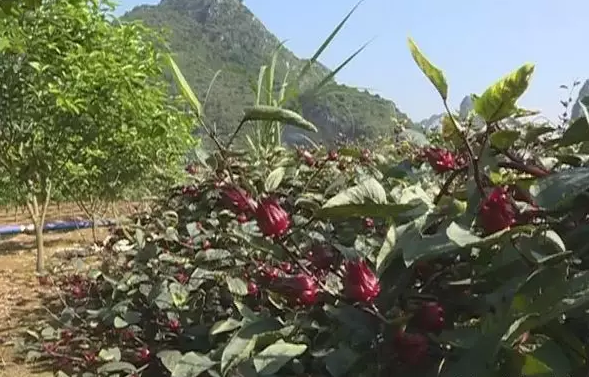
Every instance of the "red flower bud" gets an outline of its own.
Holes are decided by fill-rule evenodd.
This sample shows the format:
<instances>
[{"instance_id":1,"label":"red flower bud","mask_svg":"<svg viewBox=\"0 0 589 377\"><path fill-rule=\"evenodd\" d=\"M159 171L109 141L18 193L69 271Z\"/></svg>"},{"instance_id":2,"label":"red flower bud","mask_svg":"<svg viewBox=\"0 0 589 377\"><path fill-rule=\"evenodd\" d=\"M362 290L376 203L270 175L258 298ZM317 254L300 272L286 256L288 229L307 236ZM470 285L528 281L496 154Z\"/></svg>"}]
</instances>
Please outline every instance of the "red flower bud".
<instances>
[{"instance_id":1,"label":"red flower bud","mask_svg":"<svg viewBox=\"0 0 589 377\"><path fill-rule=\"evenodd\" d=\"M246 214L244 213L242 213L237 216L237 221L242 224L247 222L248 220L248 218Z\"/></svg>"},{"instance_id":2,"label":"red flower bud","mask_svg":"<svg viewBox=\"0 0 589 377\"><path fill-rule=\"evenodd\" d=\"M292 264L288 262L281 262L279 266L282 271L288 274L289 272L290 274L293 270Z\"/></svg>"},{"instance_id":3,"label":"red flower bud","mask_svg":"<svg viewBox=\"0 0 589 377\"><path fill-rule=\"evenodd\" d=\"M79 299L86 297L86 293L81 285L77 284L72 287L71 292L74 298Z\"/></svg>"},{"instance_id":4,"label":"red flower bud","mask_svg":"<svg viewBox=\"0 0 589 377\"><path fill-rule=\"evenodd\" d=\"M394 347L396 352L401 362L413 366L415 366L423 362L425 357L427 356L428 348L428 338L422 334L415 334L400 332L395 336Z\"/></svg>"},{"instance_id":5,"label":"red flower bud","mask_svg":"<svg viewBox=\"0 0 589 377\"><path fill-rule=\"evenodd\" d=\"M63 330L60 335L61 339L65 341L69 341L73 336L73 334L71 330L65 329L67 330Z\"/></svg>"},{"instance_id":6,"label":"red flower bud","mask_svg":"<svg viewBox=\"0 0 589 377\"><path fill-rule=\"evenodd\" d=\"M440 174L446 172L454 170L458 167L453 153L445 149L439 148L426 148L424 151L424 156L428 161L433 170Z\"/></svg>"},{"instance_id":7,"label":"red flower bud","mask_svg":"<svg viewBox=\"0 0 589 377\"><path fill-rule=\"evenodd\" d=\"M144 347L139 350L138 355L139 360L143 362L147 362L149 361L151 357L151 353L149 349L145 347Z\"/></svg>"},{"instance_id":8,"label":"red flower bud","mask_svg":"<svg viewBox=\"0 0 589 377\"><path fill-rule=\"evenodd\" d=\"M182 272L180 272L175 275L176 280L181 284L184 284L188 282L190 278L188 275Z\"/></svg>"},{"instance_id":9,"label":"red flower bud","mask_svg":"<svg viewBox=\"0 0 589 377\"><path fill-rule=\"evenodd\" d=\"M486 233L489 234L495 233L504 229L508 228L514 224L516 215L514 207L507 194L506 190L502 187L496 187L483 201L479 213L479 217L482 226Z\"/></svg>"},{"instance_id":10,"label":"red flower bud","mask_svg":"<svg viewBox=\"0 0 589 377\"><path fill-rule=\"evenodd\" d=\"M443 307L436 302L426 302L420 309L417 313L416 318L420 327L425 331L434 333L438 333L445 327L444 311Z\"/></svg>"},{"instance_id":11,"label":"red flower bud","mask_svg":"<svg viewBox=\"0 0 589 377\"><path fill-rule=\"evenodd\" d=\"M361 152L361 154L360 159L361 163L366 164L370 163L372 159L372 155L371 151L367 149L363 149Z\"/></svg>"},{"instance_id":12,"label":"red flower bud","mask_svg":"<svg viewBox=\"0 0 589 377\"><path fill-rule=\"evenodd\" d=\"M315 161L316 162L314 157L310 152L305 150L300 153L300 157L305 160L306 165L307 165L311 167L315 165Z\"/></svg>"},{"instance_id":13,"label":"red flower bud","mask_svg":"<svg viewBox=\"0 0 589 377\"><path fill-rule=\"evenodd\" d=\"M86 362L89 363L94 363L96 360L96 353L91 351L87 351L83 353L83 356Z\"/></svg>"},{"instance_id":14,"label":"red flower bud","mask_svg":"<svg viewBox=\"0 0 589 377\"><path fill-rule=\"evenodd\" d=\"M259 293L259 289L256 283L249 281L247 286L248 294L248 295L255 296Z\"/></svg>"},{"instance_id":15,"label":"red flower bud","mask_svg":"<svg viewBox=\"0 0 589 377\"><path fill-rule=\"evenodd\" d=\"M196 166L193 164L188 164L185 169L188 174L192 175L196 174L198 170Z\"/></svg>"},{"instance_id":16,"label":"red flower bud","mask_svg":"<svg viewBox=\"0 0 589 377\"><path fill-rule=\"evenodd\" d=\"M374 220L371 218L365 218L364 220L364 224L365 228L370 229L374 228Z\"/></svg>"},{"instance_id":17,"label":"red flower bud","mask_svg":"<svg viewBox=\"0 0 589 377\"><path fill-rule=\"evenodd\" d=\"M173 332L177 332L179 329L180 331L181 326L180 322L176 319L171 319L168 323L168 328Z\"/></svg>"},{"instance_id":18,"label":"red flower bud","mask_svg":"<svg viewBox=\"0 0 589 377\"><path fill-rule=\"evenodd\" d=\"M367 303L372 301L380 292L380 285L377 278L367 265L365 261L350 261L346 262L346 275L344 281L344 288L347 296L351 299L359 302L363 302Z\"/></svg>"},{"instance_id":19,"label":"red flower bud","mask_svg":"<svg viewBox=\"0 0 589 377\"><path fill-rule=\"evenodd\" d=\"M330 150L327 157L328 161L337 161L339 157L339 156L338 152L334 150Z\"/></svg>"},{"instance_id":20,"label":"red flower bud","mask_svg":"<svg viewBox=\"0 0 589 377\"><path fill-rule=\"evenodd\" d=\"M259 228L265 236L274 237L279 237L285 234L290 227L291 223L288 213L283 209L275 199L269 198L265 198L260 202L256 211L256 217Z\"/></svg>"},{"instance_id":21,"label":"red flower bud","mask_svg":"<svg viewBox=\"0 0 589 377\"><path fill-rule=\"evenodd\" d=\"M281 274L281 270L278 269L278 268L266 265L265 265L260 268L261 277L266 281L272 281L279 277Z\"/></svg>"},{"instance_id":22,"label":"red flower bud","mask_svg":"<svg viewBox=\"0 0 589 377\"><path fill-rule=\"evenodd\" d=\"M256 211L257 204L246 191L238 187L231 187L223 190L223 194L225 198L225 200L239 212L250 213Z\"/></svg>"},{"instance_id":23,"label":"red flower bud","mask_svg":"<svg viewBox=\"0 0 589 377\"><path fill-rule=\"evenodd\" d=\"M299 303L303 305L311 305L316 302L318 290L316 282L312 277L304 274L301 274L283 278L278 282L277 287L284 293L294 299Z\"/></svg>"},{"instance_id":24,"label":"red flower bud","mask_svg":"<svg viewBox=\"0 0 589 377\"><path fill-rule=\"evenodd\" d=\"M328 245L314 245L308 253L307 258L312 264L316 268L321 270L328 269L333 265L336 255L332 247Z\"/></svg>"}]
</instances>

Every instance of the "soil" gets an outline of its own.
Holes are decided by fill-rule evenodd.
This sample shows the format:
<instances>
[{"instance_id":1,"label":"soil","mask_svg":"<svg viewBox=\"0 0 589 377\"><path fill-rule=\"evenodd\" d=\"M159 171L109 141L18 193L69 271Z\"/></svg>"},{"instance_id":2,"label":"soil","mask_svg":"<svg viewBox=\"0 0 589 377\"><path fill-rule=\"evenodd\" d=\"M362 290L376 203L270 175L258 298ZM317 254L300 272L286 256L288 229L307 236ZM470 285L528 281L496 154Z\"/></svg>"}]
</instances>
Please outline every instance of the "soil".
<instances>
[{"instance_id":1,"label":"soil","mask_svg":"<svg viewBox=\"0 0 589 377\"><path fill-rule=\"evenodd\" d=\"M43 303L56 296L53 288L40 285L35 269L35 235L21 234L9 237L0 237L0 377L52 376L54 371L44 371L34 370L32 366L17 362L14 357L13 346L16 340L24 330L48 315ZM82 229L69 232L45 233L46 264L49 272L52 266L64 266L67 251L75 249L79 250L86 249L93 241L91 229ZM84 218L83 214L75 205L67 204L59 206L51 206L48 212L47 220L63 220L75 218ZM30 224L25 210L17 210L13 209L0 209L0 225L19 224ZM140 207L135 203L121 203L116 210L119 215L135 213ZM99 228L97 239L102 240L108 235L108 228Z\"/></svg>"}]
</instances>

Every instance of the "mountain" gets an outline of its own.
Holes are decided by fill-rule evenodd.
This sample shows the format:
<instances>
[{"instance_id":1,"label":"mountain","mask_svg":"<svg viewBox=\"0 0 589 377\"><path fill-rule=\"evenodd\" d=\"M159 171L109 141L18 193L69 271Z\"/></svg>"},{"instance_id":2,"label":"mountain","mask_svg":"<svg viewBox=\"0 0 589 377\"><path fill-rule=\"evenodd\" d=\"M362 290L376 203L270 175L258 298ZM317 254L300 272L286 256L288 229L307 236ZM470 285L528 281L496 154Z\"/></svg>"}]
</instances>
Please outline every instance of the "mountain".
<instances>
[{"instance_id":1,"label":"mountain","mask_svg":"<svg viewBox=\"0 0 589 377\"><path fill-rule=\"evenodd\" d=\"M219 133L225 135L235 128L241 119L243 108L252 105L255 99L254 90L257 82L260 66L269 64L272 54L280 42L244 4L242 0L162 0L160 4L153 6L142 5L125 14L122 19L127 21L140 20L147 26L163 31L178 65L192 88L203 102L216 72L222 70L213 83L205 104L205 112L208 123L215 124ZM303 91L294 107L319 128L318 138L326 142L334 140L339 133L354 138L362 136L373 137L388 134L391 130L391 117L410 123L408 117L398 109L394 103L377 95L332 81L318 96L310 96ZM283 47L277 61L275 87L279 88L289 66L292 78L306 62ZM330 73L329 68L316 63L301 88L309 88ZM294 140L293 135L286 135L287 139Z\"/></svg>"},{"instance_id":2,"label":"mountain","mask_svg":"<svg viewBox=\"0 0 589 377\"><path fill-rule=\"evenodd\" d=\"M441 128L441 124L442 120L446 113L434 114L428 118L416 123L416 126L428 130L436 130ZM471 96L465 96L461 102L459 110L459 115L460 119L465 119L470 111L474 108L473 100Z\"/></svg>"}]
</instances>

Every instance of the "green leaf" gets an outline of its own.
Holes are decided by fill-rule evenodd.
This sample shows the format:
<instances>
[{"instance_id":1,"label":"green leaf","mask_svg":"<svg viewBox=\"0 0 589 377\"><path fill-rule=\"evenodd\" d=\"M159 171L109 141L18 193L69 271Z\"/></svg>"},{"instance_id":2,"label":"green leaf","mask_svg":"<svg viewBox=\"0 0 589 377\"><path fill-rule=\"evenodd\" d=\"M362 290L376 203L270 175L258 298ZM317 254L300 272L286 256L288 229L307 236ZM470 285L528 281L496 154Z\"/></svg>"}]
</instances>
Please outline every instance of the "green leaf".
<instances>
[{"instance_id":1,"label":"green leaf","mask_svg":"<svg viewBox=\"0 0 589 377\"><path fill-rule=\"evenodd\" d=\"M100 350L98 357L104 361L120 361L121 357L121 353L118 347L113 347L115 348L108 348Z\"/></svg>"},{"instance_id":2,"label":"green leaf","mask_svg":"<svg viewBox=\"0 0 589 377\"><path fill-rule=\"evenodd\" d=\"M574 145L583 142L589 141L589 124L587 118L583 117L579 117L569 124L567 128L560 139L558 139L558 145L564 147Z\"/></svg>"},{"instance_id":3,"label":"green leaf","mask_svg":"<svg viewBox=\"0 0 589 377\"><path fill-rule=\"evenodd\" d=\"M540 178L530 188L530 192L534 200L539 206L549 210L555 210L568 203L589 188L589 168L574 168L556 173Z\"/></svg>"},{"instance_id":4,"label":"green leaf","mask_svg":"<svg viewBox=\"0 0 589 377\"><path fill-rule=\"evenodd\" d=\"M331 376L336 377L341 377L345 375L354 365L358 360L360 356L348 347L341 345L340 347L329 354L325 359L326 367Z\"/></svg>"},{"instance_id":5,"label":"green leaf","mask_svg":"<svg viewBox=\"0 0 589 377\"><path fill-rule=\"evenodd\" d=\"M257 105L259 106L250 107L245 109L245 114L241 122L252 121L274 121L297 127L307 131L318 132L316 126L294 111L273 106L263 105Z\"/></svg>"},{"instance_id":6,"label":"green leaf","mask_svg":"<svg viewBox=\"0 0 589 377\"><path fill-rule=\"evenodd\" d=\"M136 372L137 368L132 364L128 362L114 361L115 362L110 362L101 366L97 370L98 374L112 375L117 372L121 372L130 374Z\"/></svg>"},{"instance_id":7,"label":"green leaf","mask_svg":"<svg viewBox=\"0 0 589 377\"><path fill-rule=\"evenodd\" d=\"M276 190L280 185L285 175L286 171L287 170L283 167L278 167L269 174L265 181L265 191L269 193L270 193Z\"/></svg>"},{"instance_id":8,"label":"green leaf","mask_svg":"<svg viewBox=\"0 0 589 377\"><path fill-rule=\"evenodd\" d=\"M177 350L164 350L157 353L157 357L158 357L169 372L173 372L174 369L178 363L182 358L182 353Z\"/></svg>"},{"instance_id":9,"label":"green leaf","mask_svg":"<svg viewBox=\"0 0 589 377\"><path fill-rule=\"evenodd\" d=\"M282 338L275 343L267 347L257 355L254 357L253 361L256 371L261 375L271 375L278 372L282 367L292 359L304 353L307 349L307 345L303 344L286 343Z\"/></svg>"},{"instance_id":10,"label":"green leaf","mask_svg":"<svg viewBox=\"0 0 589 377\"><path fill-rule=\"evenodd\" d=\"M554 341L548 340L539 347L535 348L531 353L523 354L516 354L520 360L521 368L518 374L519 376L566 377L570 376L572 370L570 362L568 358L564 352L562 347Z\"/></svg>"},{"instance_id":11,"label":"green leaf","mask_svg":"<svg viewBox=\"0 0 589 377\"><path fill-rule=\"evenodd\" d=\"M554 131L556 130L552 127L548 126L534 126L527 131L524 137L524 141L527 143L537 142L539 137L547 133L549 133ZM588 130L589 131L589 127L587 127L587 132ZM589 136L589 132L588 132L588 136Z\"/></svg>"},{"instance_id":12,"label":"green leaf","mask_svg":"<svg viewBox=\"0 0 589 377\"><path fill-rule=\"evenodd\" d=\"M232 331L240 327L242 323L241 321L237 321L236 319L232 318L227 318L229 319L219 321L214 324L211 328L209 332L210 335L214 335Z\"/></svg>"},{"instance_id":13,"label":"green leaf","mask_svg":"<svg viewBox=\"0 0 589 377\"><path fill-rule=\"evenodd\" d=\"M520 136L519 131L506 129L504 130L500 130L493 133L490 137L490 142L492 146L498 149L503 150L507 149L512 146L517 141Z\"/></svg>"},{"instance_id":14,"label":"green leaf","mask_svg":"<svg viewBox=\"0 0 589 377\"><path fill-rule=\"evenodd\" d=\"M491 86L479 97L475 99L474 106L475 111L488 123L493 123L499 121L512 115L517 111L516 102L526 90L534 70L534 65L528 63L507 75Z\"/></svg>"},{"instance_id":15,"label":"green leaf","mask_svg":"<svg viewBox=\"0 0 589 377\"><path fill-rule=\"evenodd\" d=\"M235 277L228 276L226 279L229 291L234 294L241 296L247 296L248 292L247 283L242 279Z\"/></svg>"},{"instance_id":16,"label":"green leaf","mask_svg":"<svg viewBox=\"0 0 589 377\"><path fill-rule=\"evenodd\" d=\"M394 258L397 254L393 253L396 241L396 231L395 226L391 226L386 234L385 239L381 247L377 256L376 263L376 267L377 271L381 271L386 263Z\"/></svg>"},{"instance_id":17,"label":"green leaf","mask_svg":"<svg viewBox=\"0 0 589 377\"><path fill-rule=\"evenodd\" d=\"M382 185L374 178L370 178L363 181L358 185L346 189L327 201L323 208L327 208L351 204L362 204L368 201L377 204L387 204L387 195Z\"/></svg>"},{"instance_id":18,"label":"green leaf","mask_svg":"<svg viewBox=\"0 0 589 377\"><path fill-rule=\"evenodd\" d=\"M165 54L169 65L172 69L175 79L177 83L180 87L181 91L191 106L197 118L203 117L202 107L197 97L190 87L184 76L179 68L170 54Z\"/></svg>"},{"instance_id":19,"label":"green leaf","mask_svg":"<svg viewBox=\"0 0 589 377\"><path fill-rule=\"evenodd\" d=\"M444 101L446 101L448 94L448 86L446 80L442 71L431 63L428 60L422 53L412 39L408 38L409 49L414 60L420 69L422 71L435 87L441 96Z\"/></svg>"},{"instance_id":20,"label":"green leaf","mask_svg":"<svg viewBox=\"0 0 589 377\"><path fill-rule=\"evenodd\" d=\"M204 355L193 352L188 352L176 363L171 375L171 377L196 377L200 375L208 370L217 364L217 362L213 361L208 357Z\"/></svg>"},{"instance_id":21,"label":"green leaf","mask_svg":"<svg viewBox=\"0 0 589 377\"><path fill-rule=\"evenodd\" d=\"M221 358L221 372L225 377L229 371L245 360L249 358L255 347L257 337L265 333L279 330L283 326L274 318L266 318L248 324L235 333L223 351Z\"/></svg>"}]
</instances>

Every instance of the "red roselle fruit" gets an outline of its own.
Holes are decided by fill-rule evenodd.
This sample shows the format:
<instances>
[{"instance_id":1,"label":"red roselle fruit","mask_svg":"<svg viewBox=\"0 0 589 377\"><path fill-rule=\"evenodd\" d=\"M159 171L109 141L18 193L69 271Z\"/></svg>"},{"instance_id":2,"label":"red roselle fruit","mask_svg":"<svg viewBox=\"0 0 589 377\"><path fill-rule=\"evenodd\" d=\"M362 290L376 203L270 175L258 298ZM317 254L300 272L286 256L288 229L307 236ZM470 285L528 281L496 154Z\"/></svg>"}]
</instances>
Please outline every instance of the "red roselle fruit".
<instances>
[{"instance_id":1,"label":"red roselle fruit","mask_svg":"<svg viewBox=\"0 0 589 377\"><path fill-rule=\"evenodd\" d=\"M408 365L415 366L423 362L427 355L428 351L428 339L425 335L416 333L407 333L403 331L399 331L396 335L394 341L394 347L400 361Z\"/></svg>"},{"instance_id":2,"label":"red roselle fruit","mask_svg":"<svg viewBox=\"0 0 589 377\"><path fill-rule=\"evenodd\" d=\"M515 209L504 187L495 187L483 201L479 213L479 218L482 226L486 234L490 234L495 233L510 227L515 223L516 217Z\"/></svg>"},{"instance_id":3,"label":"red roselle fruit","mask_svg":"<svg viewBox=\"0 0 589 377\"><path fill-rule=\"evenodd\" d=\"M149 361L151 357L151 353L149 349L145 347L142 347L138 352L138 359L143 362L147 362Z\"/></svg>"},{"instance_id":4,"label":"red roselle fruit","mask_svg":"<svg viewBox=\"0 0 589 377\"><path fill-rule=\"evenodd\" d=\"M204 240L202 246L203 250L207 250L211 248L211 242L208 240Z\"/></svg>"},{"instance_id":5,"label":"red roselle fruit","mask_svg":"<svg viewBox=\"0 0 589 377\"><path fill-rule=\"evenodd\" d=\"M327 159L329 161L337 161L339 157L339 155L337 151L335 150L331 150L328 152Z\"/></svg>"},{"instance_id":6,"label":"red roselle fruit","mask_svg":"<svg viewBox=\"0 0 589 377\"><path fill-rule=\"evenodd\" d=\"M426 302L422 306L416 314L416 318L418 325L421 329L425 331L434 333L438 333L443 330L444 326L445 326L444 311L443 307L439 303L435 302Z\"/></svg>"},{"instance_id":7,"label":"red roselle fruit","mask_svg":"<svg viewBox=\"0 0 589 377\"><path fill-rule=\"evenodd\" d=\"M95 362L97 357L95 352L89 351L87 351L83 353L84 360L88 363L93 363Z\"/></svg>"},{"instance_id":8,"label":"red roselle fruit","mask_svg":"<svg viewBox=\"0 0 589 377\"><path fill-rule=\"evenodd\" d=\"M253 199L246 191L238 187L230 187L223 190L223 194L225 201L237 211L243 213L254 213L257 207L257 203Z\"/></svg>"},{"instance_id":9,"label":"red roselle fruit","mask_svg":"<svg viewBox=\"0 0 589 377\"><path fill-rule=\"evenodd\" d=\"M247 284L248 295L255 296L259 293L259 289L256 283L251 281Z\"/></svg>"},{"instance_id":10,"label":"red roselle fruit","mask_svg":"<svg viewBox=\"0 0 589 377\"><path fill-rule=\"evenodd\" d=\"M281 207L276 199L270 198L263 198L259 204L255 214L258 226L264 235L270 237L279 237L285 234L290 227L291 223L288 213Z\"/></svg>"},{"instance_id":11,"label":"red roselle fruit","mask_svg":"<svg viewBox=\"0 0 589 377\"><path fill-rule=\"evenodd\" d=\"M310 276L303 274L298 274L298 275L286 277L279 280L276 285L279 291L293 299L298 303L304 305L313 305L317 300L318 288L314 279Z\"/></svg>"},{"instance_id":12,"label":"red roselle fruit","mask_svg":"<svg viewBox=\"0 0 589 377\"><path fill-rule=\"evenodd\" d=\"M347 296L351 299L358 302L370 303L380 292L380 285L376 276L370 269L365 261L361 260L362 261L348 261L346 264L346 274L344 280L344 289Z\"/></svg>"},{"instance_id":13,"label":"red roselle fruit","mask_svg":"<svg viewBox=\"0 0 589 377\"><path fill-rule=\"evenodd\" d=\"M457 168L457 165L455 157L453 153L445 149L441 148L426 148L423 152L424 156L428 161L433 170L439 174L454 170Z\"/></svg>"},{"instance_id":14,"label":"red roselle fruit","mask_svg":"<svg viewBox=\"0 0 589 377\"><path fill-rule=\"evenodd\" d=\"M242 213L237 216L237 221L242 224L247 222L248 220L248 218L246 214L244 213Z\"/></svg>"},{"instance_id":15,"label":"red roselle fruit","mask_svg":"<svg viewBox=\"0 0 589 377\"><path fill-rule=\"evenodd\" d=\"M280 269L284 272L288 274L292 272L293 271L293 267L291 263L287 262L281 262L279 266Z\"/></svg>"},{"instance_id":16,"label":"red roselle fruit","mask_svg":"<svg viewBox=\"0 0 589 377\"><path fill-rule=\"evenodd\" d=\"M371 218L365 218L364 220L364 224L365 228L370 229L374 228L374 226L375 224L373 219Z\"/></svg>"},{"instance_id":17,"label":"red roselle fruit","mask_svg":"<svg viewBox=\"0 0 589 377\"><path fill-rule=\"evenodd\" d=\"M366 163L370 162L371 160L371 151L367 149L363 149L361 152L361 156L360 158L361 162Z\"/></svg>"},{"instance_id":18,"label":"red roselle fruit","mask_svg":"<svg viewBox=\"0 0 589 377\"><path fill-rule=\"evenodd\" d=\"M196 174L198 170L197 168L194 164L190 164L186 166L186 169L185 169L188 174L192 175Z\"/></svg>"},{"instance_id":19,"label":"red roselle fruit","mask_svg":"<svg viewBox=\"0 0 589 377\"><path fill-rule=\"evenodd\" d=\"M176 280L181 284L184 284L188 282L190 278L190 276L185 273L181 272L180 272L175 275Z\"/></svg>"},{"instance_id":20,"label":"red roselle fruit","mask_svg":"<svg viewBox=\"0 0 589 377\"><path fill-rule=\"evenodd\" d=\"M81 299L86 297L86 293L83 288L80 284L76 284L78 285L74 285L71 289L71 293L73 297L77 299Z\"/></svg>"},{"instance_id":21,"label":"red roselle fruit","mask_svg":"<svg viewBox=\"0 0 589 377\"><path fill-rule=\"evenodd\" d=\"M175 319L171 319L168 323L168 327L172 332L176 332L180 330L181 326L179 320Z\"/></svg>"}]
</instances>

